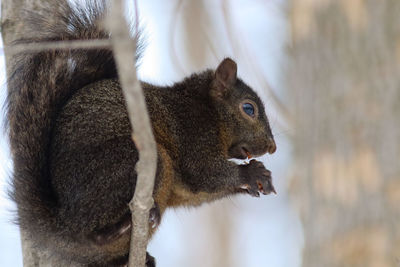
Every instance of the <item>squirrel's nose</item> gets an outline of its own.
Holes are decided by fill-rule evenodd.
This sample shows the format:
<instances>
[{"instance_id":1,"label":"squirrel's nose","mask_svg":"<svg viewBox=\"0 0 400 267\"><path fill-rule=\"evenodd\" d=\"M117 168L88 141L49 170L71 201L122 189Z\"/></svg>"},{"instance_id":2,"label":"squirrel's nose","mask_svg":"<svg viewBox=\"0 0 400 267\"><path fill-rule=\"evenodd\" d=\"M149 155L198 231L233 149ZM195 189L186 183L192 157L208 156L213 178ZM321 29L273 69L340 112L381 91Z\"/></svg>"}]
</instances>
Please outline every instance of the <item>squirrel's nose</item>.
<instances>
[{"instance_id":1,"label":"squirrel's nose","mask_svg":"<svg viewBox=\"0 0 400 267\"><path fill-rule=\"evenodd\" d=\"M276 151L277 147L275 142L273 138L269 137L268 140L268 146L267 151L269 154L273 154Z\"/></svg>"}]
</instances>

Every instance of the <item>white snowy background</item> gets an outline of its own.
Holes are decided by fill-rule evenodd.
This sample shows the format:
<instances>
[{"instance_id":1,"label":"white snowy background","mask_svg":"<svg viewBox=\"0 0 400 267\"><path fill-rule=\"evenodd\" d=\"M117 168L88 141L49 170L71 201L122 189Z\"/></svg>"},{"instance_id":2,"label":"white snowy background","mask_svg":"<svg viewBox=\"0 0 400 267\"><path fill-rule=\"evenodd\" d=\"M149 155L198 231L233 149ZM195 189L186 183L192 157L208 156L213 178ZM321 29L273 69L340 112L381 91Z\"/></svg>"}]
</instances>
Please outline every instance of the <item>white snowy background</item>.
<instances>
[{"instance_id":1,"label":"white snowy background","mask_svg":"<svg viewBox=\"0 0 400 267\"><path fill-rule=\"evenodd\" d=\"M139 12L147 41L147 45L139 71L140 79L158 84L170 84L193 72L209 67L215 68L220 60L229 55L238 62L238 75L255 89L264 100L278 147L277 153L262 158L273 174L274 184L279 194L253 198L249 196L240 196L204 205L199 208L170 210L166 212L162 224L149 246L149 251L157 260L157 267L180 266L215 266L216 252L220 251L218 238L219 233L215 231L217 223L225 223L228 230L229 248L223 251L229 251L230 263L229 267L293 267L300 266L303 239L300 221L295 209L291 205L287 189L289 181L288 173L290 165L290 145L286 136L290 129L283 124L278 124L282 119L278 111L274 108L271 98L258 81L251 68L256 62L276 94L281 96L280 88L284 77L285 47L289 32L284 0L229 0L229 9L234 20L232 24L234 31L240 34L240 42L247 53L235 55L227 37L218 36L218 56L210 59L208 64L199 69L189 67L182 72L177 67L170 55L171 33L171 19L177 15L175 8L176 1L148 0L139 2ZM3 133L0 140L0 266L22 266L19 232L17 227L12 224L12 212L15 208L6 195L12 165L6 140ZM214 17L215 32L224 32L220 1L209 1L205 5ZM0 101L2 106L6 94L4 56L1 50L0 55ZM179 51L180 34L178 26L173 44ZM2 110L0 121L1 128L4 122L4 110Z\"/></svg>"}]
</instances>

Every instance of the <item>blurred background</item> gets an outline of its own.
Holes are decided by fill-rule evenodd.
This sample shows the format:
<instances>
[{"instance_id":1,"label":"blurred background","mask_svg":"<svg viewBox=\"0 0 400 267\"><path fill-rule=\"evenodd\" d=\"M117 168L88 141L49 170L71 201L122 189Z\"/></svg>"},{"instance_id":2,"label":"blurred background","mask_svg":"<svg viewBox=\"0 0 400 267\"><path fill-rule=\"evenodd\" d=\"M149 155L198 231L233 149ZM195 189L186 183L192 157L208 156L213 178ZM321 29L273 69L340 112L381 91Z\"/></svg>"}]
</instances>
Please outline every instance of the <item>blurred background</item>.
<instances>
[{"instance_id":1,"label":"blurred background","mask_svg":"<svg viewBox=\"0 0 400 267\"><path fill-rule=\"evenodd\" d=\"M170 266L297 267L343 266L382 267L400 266L400 212L398 208L400 201L400 2L396 0L197 0L139 0L139 13L147 45L139 70L141 80L163 85L177 81L193 72L215 67L227 55L237 61L239 76L255 89L264 101L278 148L277 153L261 158L271 171L278 194L253 198L249 196L239 196L204 205L199 208L169 210L163 220L162 225L150 244L149 251L157 260L157 266L166 267ZM2 137L0 155L0 180L1 190L0 213L0 266L22 266L18 229L10 221L13 207L4 194L12 167L6 141ZM5 92L4 56L1 51L1 95L3 100Z\"/></svg>"}]
</instances>

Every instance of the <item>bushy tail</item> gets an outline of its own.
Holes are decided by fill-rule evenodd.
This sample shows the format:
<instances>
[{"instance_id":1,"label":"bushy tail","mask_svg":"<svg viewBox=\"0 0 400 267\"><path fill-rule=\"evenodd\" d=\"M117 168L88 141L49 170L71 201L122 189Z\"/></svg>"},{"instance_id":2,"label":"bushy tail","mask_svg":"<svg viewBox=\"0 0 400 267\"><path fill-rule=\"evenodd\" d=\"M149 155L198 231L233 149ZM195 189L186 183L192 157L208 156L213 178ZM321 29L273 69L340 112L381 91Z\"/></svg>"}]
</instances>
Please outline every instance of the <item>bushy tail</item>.
<instances>
[{"instance_id":1,"label":"bushy tail","mask_svg":"<svg viewBox=\"0 0 400 267\"><path fill-rule=\"evenodd\" d=\"M11 149L14 165L11 195L18 207L18 224L29 233L39 233L57 231L57 222L56 218L57 202L49 181L48 158L51 131L58 111L74 92L88 84L103 79L116 77L117 73L113 56L110 49L55 49L36 52L24 52L16 55L12 61L8 83L7 116ZM40 14L29 12L24 13L22 20L31 28L29 32L23 33L24 38L15 43L24 44L29 48L29 44L34 43L76 40L108 39L110 34L102 28L100 22L104 16L106 5L103 1L89 1L85 7L71 7L67 1L57 1L57 7L51 10L41 10Z\"/></svg>"}]
</instances>

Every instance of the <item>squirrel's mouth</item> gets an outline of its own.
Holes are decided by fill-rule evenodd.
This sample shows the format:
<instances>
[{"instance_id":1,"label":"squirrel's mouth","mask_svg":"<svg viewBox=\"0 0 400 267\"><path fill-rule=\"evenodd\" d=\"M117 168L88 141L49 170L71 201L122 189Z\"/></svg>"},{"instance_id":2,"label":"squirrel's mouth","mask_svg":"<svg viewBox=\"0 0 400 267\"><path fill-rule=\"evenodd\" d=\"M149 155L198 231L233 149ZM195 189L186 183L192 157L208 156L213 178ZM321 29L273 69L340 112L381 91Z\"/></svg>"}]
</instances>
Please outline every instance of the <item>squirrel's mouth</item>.
<instances>
[{"instance_id":1,"label":"squirrel's mouth","mask_svg":"<svg viewBox=\"0 0 400 267\"><path fill-rule=\"evenodd\" d=\"M242 160L246 159L250 159L254 157L258 157L263 155L267 153L271 154L275 152L276 148L275 142L271 142L264 145L256 146L252 146L246 143L237 143L231 146L228 150L228 154L229 158L239 159Z\"/></svg>"},{"instance_id":2,"label":"squirrel's mouth","mask_svg":"<svg viewBox=\"0 0 400 267\"><path fill-rule=\"evenodd\" d=\"M241 155L243 158L241 159L247 159L245 158L251 159L253 157L251 153L250 153L246 147L241 147Z\"/></svg>"},{"instance_id":3,"label":"squirrel's mouth","mask_svg":"<svg viewBox=\"0 0 400 267\"><path fill-rule=\"evenodd\" d=\"M241 159L249 159L255 156L254 153L250 152L250 150L245 145L241 144L236 144L238 145L234 145L228 149L228 155L230 158Z\"/></svg>"}]
</instances>

